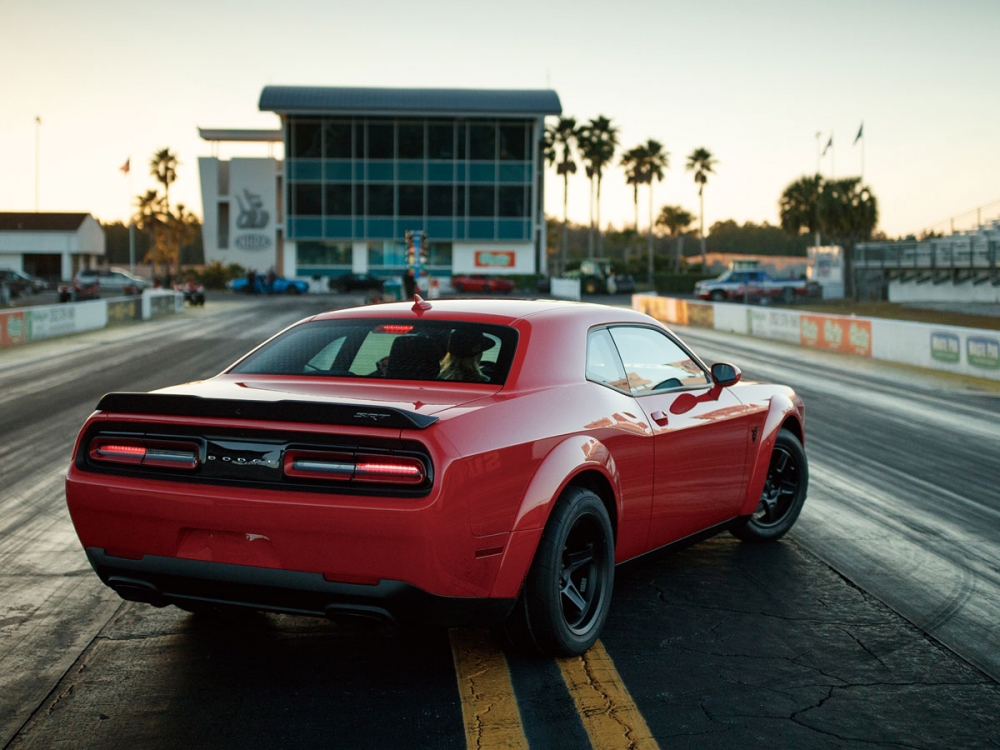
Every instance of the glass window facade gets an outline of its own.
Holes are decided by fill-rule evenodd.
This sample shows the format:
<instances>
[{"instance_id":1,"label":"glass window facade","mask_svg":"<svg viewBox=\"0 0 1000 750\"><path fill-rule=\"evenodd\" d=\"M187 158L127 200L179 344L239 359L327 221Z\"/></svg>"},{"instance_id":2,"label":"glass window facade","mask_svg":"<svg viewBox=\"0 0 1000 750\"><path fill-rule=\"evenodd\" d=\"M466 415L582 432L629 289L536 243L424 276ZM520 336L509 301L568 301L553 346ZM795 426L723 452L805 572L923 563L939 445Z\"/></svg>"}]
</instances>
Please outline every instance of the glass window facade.
<instances>
[{"instance_id":1,"label":"glass window facade","mask_svg":"<svg viewBox=\"0 0 1000 750\"><path fill-rule=\"evenodd\" d=\"M537 203L539 171L533 161L536 120L476 118L454 119L298 116L287 116L285 173L289 209L286 233L289 240L335 246L337 242L366 241L373 247L401 241L406 230L425 230L431 240L447 245L458 240L531 241L532 206ZM372 266L394 267L395 261Z\"/></svg>"}]
</instances>

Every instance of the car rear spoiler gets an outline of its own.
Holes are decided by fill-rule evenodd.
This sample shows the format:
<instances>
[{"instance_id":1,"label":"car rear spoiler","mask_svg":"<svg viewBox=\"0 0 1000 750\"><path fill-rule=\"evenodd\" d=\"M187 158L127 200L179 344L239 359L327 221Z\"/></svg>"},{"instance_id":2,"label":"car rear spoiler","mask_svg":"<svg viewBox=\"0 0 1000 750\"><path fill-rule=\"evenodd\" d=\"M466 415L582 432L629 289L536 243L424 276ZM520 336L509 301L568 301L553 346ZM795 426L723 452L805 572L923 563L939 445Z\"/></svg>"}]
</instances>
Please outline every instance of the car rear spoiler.
<instances>
[{"instance_id":1,"label":"car rear spoiler","mask_svg":"<svg viewBox=\"0 0 1000 750\"><path fill-rule=\"evenodd\" d=\"M117 392L104 395L96 406L99 411L147 415L181 416L341 425L372 426L395 429L423 429L438 421L437 417L425 415L399 408L288 400L272 401L258 401L231 399L217 399L188 395L127 392Z\"/></svg>"}]
</instances>

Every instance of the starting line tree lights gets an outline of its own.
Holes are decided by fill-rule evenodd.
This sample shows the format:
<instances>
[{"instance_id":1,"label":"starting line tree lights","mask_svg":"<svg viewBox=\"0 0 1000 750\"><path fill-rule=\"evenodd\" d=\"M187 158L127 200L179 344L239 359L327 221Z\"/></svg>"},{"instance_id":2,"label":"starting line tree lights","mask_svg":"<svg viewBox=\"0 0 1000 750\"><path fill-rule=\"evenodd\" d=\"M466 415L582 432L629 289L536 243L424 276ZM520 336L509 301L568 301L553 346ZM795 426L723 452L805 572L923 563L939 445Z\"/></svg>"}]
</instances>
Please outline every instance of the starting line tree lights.
<instances>
[{"instance_id":1,"label":"starting line tree lights","mask_svg":"<svg viewBox=\"0 0 1000 750\"><path fill-rule=\"evenodd\" d=\"M427 260L427 241L426 232L422 230L408 230L405 232L406 254L406 261L408 269L411 269L415 278L425 275L425 268Z\"/></svg>"}]
</instances>

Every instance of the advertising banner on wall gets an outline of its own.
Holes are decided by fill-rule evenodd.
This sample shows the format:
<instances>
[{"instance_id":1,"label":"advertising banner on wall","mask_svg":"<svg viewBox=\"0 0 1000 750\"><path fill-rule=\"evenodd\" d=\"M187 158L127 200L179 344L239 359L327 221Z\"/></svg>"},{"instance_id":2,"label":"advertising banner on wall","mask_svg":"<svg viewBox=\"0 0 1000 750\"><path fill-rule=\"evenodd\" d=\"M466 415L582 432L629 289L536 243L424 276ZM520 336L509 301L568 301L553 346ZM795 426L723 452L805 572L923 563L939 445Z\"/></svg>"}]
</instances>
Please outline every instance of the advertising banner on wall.
<instances>
[{"instance_id":1,"label":"advertising banner on wall","mask_svg":"<svg viewBox=\"0 0 1000 750\"><path fill-rule=\"evenodd\" d=\"M763 309L747 307L747 331L750 335L797 344L800 344L800 313L791 311Z\"/></svg>"},{"instance_id":2,"label":"advertising banner on wall","mask_svg":"<svg viewBox=\"0 0 1000 750\"><path fill-rule=\"evenodd\" d=\"M0 346L23 343L26 335L24 313L23 311L10 312L0 313Z\"/></svg>"},{"instance_id":3,"label":"advertising banner on wall","mask_svg":"<svg viewBox=\"0 0 1000 750\"><path fill-rule=\"evenodd\" d=\"M872 326L869 320L802 314L800 320L801 345L836 350L868 357L872 352Z\"/></svg>"},{"instance_id":4,"label":"advertising banner on wall","mask_svg":"<svg viewBox=\"0 0 1000 750\"><path fill-rule=\"evenodd\" d=\"M475 252L475 266L477 270L500 269L513 269L516 265L516 253L512 251L502 251L498 250L494 251L481 250Z\"/></svg>"},{"instance_id":5,"label":"advertising banner on wall","mask_svg":"<svg viewBox=\"0 0 1000 750\"><path fill-rule=\"evenodd\" d=\"M229 248L224 252L228 263L237 263L245 268L266 271L276 263L277 241L277 180L273 161L269 159L247 159L233 158L230 163Z\"/></svg>"}]
</instances>

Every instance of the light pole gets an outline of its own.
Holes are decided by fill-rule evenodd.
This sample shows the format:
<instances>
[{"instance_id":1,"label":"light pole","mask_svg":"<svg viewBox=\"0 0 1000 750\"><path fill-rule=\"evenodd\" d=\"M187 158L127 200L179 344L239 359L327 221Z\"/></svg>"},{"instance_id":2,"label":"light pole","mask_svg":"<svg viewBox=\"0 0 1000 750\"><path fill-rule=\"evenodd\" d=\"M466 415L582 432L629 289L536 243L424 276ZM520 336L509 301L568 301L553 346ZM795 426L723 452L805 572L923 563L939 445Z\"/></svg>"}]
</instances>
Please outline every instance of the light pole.
<instances>
[{"instance_id":1,"label":"light pole","mask_svg":"<svg viewBox=\"0 0 1000 750\"><path fill-rule=\"evenodd\" d=\"M36 116L35 121L36 126L35 151L35 213L39 212L39 165L40 143L40 132L41 120L40 116Z\"/></svg>"}]
</instances>

